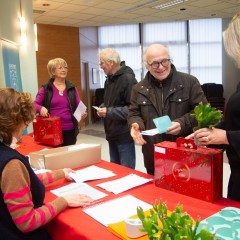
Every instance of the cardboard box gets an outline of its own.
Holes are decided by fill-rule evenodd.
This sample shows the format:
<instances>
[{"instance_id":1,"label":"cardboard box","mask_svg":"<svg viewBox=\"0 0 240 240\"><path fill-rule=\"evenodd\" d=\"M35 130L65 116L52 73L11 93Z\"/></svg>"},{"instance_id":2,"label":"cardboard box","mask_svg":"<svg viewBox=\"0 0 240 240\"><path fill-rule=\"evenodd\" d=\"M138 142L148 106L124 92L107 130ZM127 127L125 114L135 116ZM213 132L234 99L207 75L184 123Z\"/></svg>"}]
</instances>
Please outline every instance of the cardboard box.
<instances>
[{"instance_id":1,"label":"cardboard box","mask_svg":"<svg viewBox=\"0 0 240 240\"><path fill-rule=\"evenodd\" d=\"M63 143L62 130L61 124L60 117L56 116L51 116L46 118L38 116L34 119L33 124L34 138L36 142L40 142L40 143L52 146L57 146L62 144Z\"/></svg>"},{"instance_id":2,"label":"cardboard box","mask_svg":"<svg viewBox=\"0 0 240 240\"><path fill-rule=\"evenodd\" d=\"M164 141L155 145L154 153L155 161L155 184L160 187L209 202L213 202L221 198L222 198L223 164L223 154L222 150L212 148L200 147L196 147L196 149L189 149L182 145L186 141L184 138L180 138L175 142Z\"/></svg>"},{"instance_id":3,"label":"cardboard box","mask_svg":"<svg viewBox=\"0 0 240 240\"><path fill-rule=\"evenodd\" d=\"M72 169L93 164L97 163L101 161L101 144L77 144L75 145L68 146L33 152L29 153L30 158L30 162L32 167L38 169L48 169L53 170L65 168L72 168Z\"/></svg>"}]
</instances>

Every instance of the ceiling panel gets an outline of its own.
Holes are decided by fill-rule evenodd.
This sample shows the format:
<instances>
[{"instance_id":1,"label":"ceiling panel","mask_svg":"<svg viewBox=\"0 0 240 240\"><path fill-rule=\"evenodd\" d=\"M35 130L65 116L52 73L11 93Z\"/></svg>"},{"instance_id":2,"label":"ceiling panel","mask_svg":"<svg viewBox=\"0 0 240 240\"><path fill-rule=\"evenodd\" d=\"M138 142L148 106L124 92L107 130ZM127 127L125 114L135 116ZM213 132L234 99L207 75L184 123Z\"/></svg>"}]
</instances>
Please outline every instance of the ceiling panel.
<instances>
[{"instance_id":1,"label":"ceiling panel","mask_svg":"<svg viewBox=\"0 0 240 240\"><path fill-rule=\"evenodd\" d=\"M169 21L193 19L216 18L231 18L236 12L240 10L240 0L181 0L184 2L171 7L160 9L155 9L154 7L163 3L171 2L168 0L32 0L35 23L44 23L56 25L73 26L77 27L109 25L127 23L138 23L162 21Z\"/></svg>"}]
</instances>

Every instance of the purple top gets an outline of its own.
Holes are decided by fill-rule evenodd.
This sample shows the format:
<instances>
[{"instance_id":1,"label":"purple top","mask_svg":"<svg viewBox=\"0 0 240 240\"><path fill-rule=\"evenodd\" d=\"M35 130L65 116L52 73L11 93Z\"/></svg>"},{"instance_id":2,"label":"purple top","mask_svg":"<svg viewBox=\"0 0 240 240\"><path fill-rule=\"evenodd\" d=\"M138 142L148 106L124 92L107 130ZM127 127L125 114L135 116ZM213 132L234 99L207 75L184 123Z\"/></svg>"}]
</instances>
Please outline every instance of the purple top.
<instances>
[{"instance_id":1,"label":"purple top","mask_svg":"<svg viewBox=\"0 0 240 240\"><path fill-rule=\"evenodd\" d=\"M71 112L70 107L67 96L67 90L65 89L63 93L63 96L59 95L59 91L55 86L53 83L53 93L51 102L51 106L50 113L51 111L51 116L59 116L61 120L62 130L70 130L74 129L73 117ZM41 108L43 107L44 97L44 87L41 87L38 93L34 102L35 108L37 113L40 113ZM76 89L75 88L76 101L76 105L77 107L80 101L80 98Z\"/></svg>"}]
</instances>

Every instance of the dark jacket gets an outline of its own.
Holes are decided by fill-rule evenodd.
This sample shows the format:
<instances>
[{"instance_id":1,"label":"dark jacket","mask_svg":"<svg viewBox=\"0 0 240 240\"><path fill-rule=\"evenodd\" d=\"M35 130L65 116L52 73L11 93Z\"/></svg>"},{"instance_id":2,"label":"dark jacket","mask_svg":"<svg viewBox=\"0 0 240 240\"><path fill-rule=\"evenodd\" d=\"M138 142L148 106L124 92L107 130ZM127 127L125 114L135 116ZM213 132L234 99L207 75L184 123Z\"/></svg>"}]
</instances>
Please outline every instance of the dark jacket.
<instances>
[{"instance_id":1,"label":"dark jacket","mask_svg":"<svg viewBox=\"0 0 240 240\"><path fill-rule=\"evenodd\" d=\"M72 118L74 123L74 126L75 136L77 136L79 132L78 126L78 122L77 121L73 115L77 107L76 104L75 87L70 81L66 80L65 81L66 86L68 101L69 101L70 109L72 114ZM42 85L44 88L44 101L43 106L48 109L49 114L50 114L52 94L52 87L54 79L52 77L48 82L47 84Z\"/></svg>"},{"instance_id":2,"label":"dark jacket","mask_svg":"<svg viewBox=\"0 0 240 240\"><path fill-rule=\"evenodd\" d=\"M45 195L45 187L40 181L37 176L32 169L28 161L28 158L22 155L15 150L11 149L11 148L4 145L5 144L0 143L0 178L4 168L7 163L13 159L18 159L24 164L28 171L30 179L30 188L32 195L32 200L35 208L42 207ZM49 239L51 238L43 226L33 231L26 233L21 232L16 226L12 219L10 214L5 203L4 204L3 194L0 190L0 217L1 215L0 222L0 239L23 240L43 240ZM8 174L13 174L12 172Z\"/></svg>"},{"instance_id":3,"label":"dark jacket","mask_svg":"<svg viewBox=\"0 0 240 240\"><path fill-rule=\"evenodd\" d=\"M101 106L107 107L107 111L106 116L104 119L104 126L106 135L106 139L111 142L118 144L133 142L127 122L128 108L130 104L130 98L131 94L132 86L137 83L134 72L130 67L126 66L122 66L116 73L106 78L104 89L105 89L104 94L104 104Z\"/></svg>"},{"instance_id":4,"label":"dark jacket","mask_svg":"<svg viewBox=\"0 0 240 240\"><path fill-rule=\"evenodd\" d=\"M226 152L231 169L236 169L234 170L240 171L240 118L239 120L240 112L239 104L240 102L240 84L238 84L237 89L237 91L229 98L224 116L224 120L223 120L215 127L220 128L226 130L227 138L229 142L229 145L225 145Z\"/></svg>"},{"instance_id":5,"label":"dark jacket","mask_svg":"<svg viewBox=\"0 0 240 240\"><path fill-rule=\"evenodd\" d=\"M177 71L174 65L172 63L172 72L170 77L165 81L159 81L153 78L153 76L148 72L143 80L133 87L131 99L131 104L129 108L129 114L128 118L129 128L135 122L139 124L141 130L146 130L156 128L154 124L153 119L161 116L168 115L172 121L178 121L181 125L182 133L178 136L163 134L158 134L154 136L144 136L144 139L148 142L144 146L143 144L142 149L144 157L145 167L150 169L154 169L154 144L163 141L175 141L177 137L186 136L193 132L193 127L197 125L196 120L189 114L199 102L208 103L199 82L194 76Z\"/></svg>"}]
</instances>

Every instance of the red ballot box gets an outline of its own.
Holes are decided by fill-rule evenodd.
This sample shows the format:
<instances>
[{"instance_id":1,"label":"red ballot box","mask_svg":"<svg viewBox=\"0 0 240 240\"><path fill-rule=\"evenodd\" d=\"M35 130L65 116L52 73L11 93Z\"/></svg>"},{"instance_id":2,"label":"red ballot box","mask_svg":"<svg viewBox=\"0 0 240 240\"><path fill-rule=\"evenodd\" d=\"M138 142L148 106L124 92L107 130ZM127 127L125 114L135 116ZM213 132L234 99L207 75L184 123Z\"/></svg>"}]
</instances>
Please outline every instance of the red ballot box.
<instances>
[{"instance_id":1,"label":"red ballot box","mask_svg":"<svg viewBox=\"0 0 240 240\"><path fill-rule=\"evenodd\" d=\"M52 146L57 146L62 144L63 143L62 132L60 117L55 116L51 116L46 118L37 116L34 120L33 123L34 138L36 142L40 142L40 143Z\"/></svg>"},{"instance_id":2,"label":"red ballot box","mask_svg":"<svg viewBox=\"0 0 240 240\"><path fill-rule=\"evenodd\" d=\"M214 202L222 197L223 163L223 154L222 150L212 148L200 147L195 145L193 140L187 140L183 138L178 138L176 142L172 142L166 141L156 144L154 148L155 166L155 182L156 186L196 198L210 202ZM182 144L190 142L194 147L193 149L187 148Z\"/></svg>"}]
</instances>

